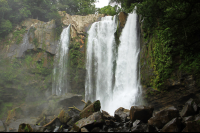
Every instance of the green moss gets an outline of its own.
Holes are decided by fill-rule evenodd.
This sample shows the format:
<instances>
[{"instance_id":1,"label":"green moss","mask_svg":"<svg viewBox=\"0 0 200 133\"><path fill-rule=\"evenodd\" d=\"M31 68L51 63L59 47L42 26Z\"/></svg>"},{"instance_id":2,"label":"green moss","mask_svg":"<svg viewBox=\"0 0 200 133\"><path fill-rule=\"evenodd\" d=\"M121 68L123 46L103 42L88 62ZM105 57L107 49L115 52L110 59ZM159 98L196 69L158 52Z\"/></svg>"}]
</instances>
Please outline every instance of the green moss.
<instances>
[{"instance_id":1,"label":"green moss","mask_svg":"<svg viewBox=\"0 0 200 133\"><path fill-rule=\"evenodd\" d=\"M100 102L98 99L94 104L94 111L99 111L101 107Z\"/></svg>"}]
</instances>

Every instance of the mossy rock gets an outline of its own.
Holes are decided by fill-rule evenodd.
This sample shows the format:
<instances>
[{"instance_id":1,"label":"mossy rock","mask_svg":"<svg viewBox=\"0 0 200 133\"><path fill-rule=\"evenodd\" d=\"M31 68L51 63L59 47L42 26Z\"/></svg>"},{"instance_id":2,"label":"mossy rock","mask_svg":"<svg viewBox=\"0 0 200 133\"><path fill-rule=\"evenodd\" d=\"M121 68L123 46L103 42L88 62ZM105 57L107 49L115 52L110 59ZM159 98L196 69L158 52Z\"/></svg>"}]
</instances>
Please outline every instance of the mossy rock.
<instances>
[{"instance_id":1,"label":"mossy rock","mask_svg":"<svg viewBox=\"0 0 200 133\"><path fill-rule=\"evenodd\" d=\"M100 111L101 105L99 100L96 101L88 106L80 112L80 116L81 120L82 118L86 118L91 115L95 112Z\"/></svg>"},{"instance_id":2,"label":"mossy rock","mask_svg":"<svg viewBox=\"0 0 200 133\"><path fill-rule=\"evenodd\" d=\"M63 110L62 109L58 116L59 119L61 123L67 123L70 117L68 113Z\"/></svg>"},{"instance_id":3,"label":"mossy rock","mask_svg":"<svg viewBox=\"0 0 200 133\"><path fill-rule=\"evenodd\" d=\"M19 132L33 132L33 131L32 127L28 124L23 123L19 125L18 133Z\"/></svg>"}]
</instances>

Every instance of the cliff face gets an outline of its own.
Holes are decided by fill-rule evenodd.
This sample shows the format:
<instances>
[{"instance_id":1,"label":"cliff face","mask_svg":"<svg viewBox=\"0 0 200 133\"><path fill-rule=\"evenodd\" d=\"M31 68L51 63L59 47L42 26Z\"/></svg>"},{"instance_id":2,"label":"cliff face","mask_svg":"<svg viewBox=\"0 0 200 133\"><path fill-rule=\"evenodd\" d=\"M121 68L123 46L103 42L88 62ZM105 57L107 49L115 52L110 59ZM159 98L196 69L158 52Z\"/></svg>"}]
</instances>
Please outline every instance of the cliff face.
<instances>
[{"instance_id":1,"label":"cliff face","mask_svg":"<svg viewBox=\"0 0 200 133\"><path fill-rule=\"evenodd\" d=\"M85 50L87 41L87 32L93 22L100 20L104 15L95 15L79 16L77 15L71 16L68 14L63 12L59 12L62 17L61 24L58 26L54 20L48 22L44 22L34 19L28 19L24 21L16 27L14 31L9 34L6 38L1 40L0 44L0 62L1 64L0 69L0 73L2 73L0 85L0 90L1 94L0 105L1 112L0 117L4 115L6 110L10 110L14 107L19 106L19 103L29 103L33 104L47 98L51 94L52 90L52 73L53 69L54 57L56 53L56 49L59 44L60 35L63 28L64 28L71 24L71 33L69 57L69 70L70 81L71 87L69 91L70 92L81 94L84 96L85 72Z\"/></svg>"},{"instance_id":2,"label":"cliff face","mask_svg":"<svg viewBox=\"0 0 200 133\"><path fill-rule=\"evenodd\" d=\"M140 32L141 30L140 39L140 45L141 49L140 54L140 67L141 81L143 93L143 98L146 104L155 107L155 110L159 110L166 107L174 105L178 108L181 108L180 105L183 105L189 98L193 98L198 101L200 101L200 93L199 88L197 85L194 75L180 71L178 67L176 67L175 63L181 63L181 60L179 56L172 58L172 62L174 67L172 72L169 78L165 80L162 89L158 90L158 89L154 87L154 82L156 75L157 72L155 66L155 61L153 56L155 56L155 43L154 41L156 37L156 35L151 35L148 39L146 36L142 28L142 22L140 19Z\"/></svg>"}]
</instances>

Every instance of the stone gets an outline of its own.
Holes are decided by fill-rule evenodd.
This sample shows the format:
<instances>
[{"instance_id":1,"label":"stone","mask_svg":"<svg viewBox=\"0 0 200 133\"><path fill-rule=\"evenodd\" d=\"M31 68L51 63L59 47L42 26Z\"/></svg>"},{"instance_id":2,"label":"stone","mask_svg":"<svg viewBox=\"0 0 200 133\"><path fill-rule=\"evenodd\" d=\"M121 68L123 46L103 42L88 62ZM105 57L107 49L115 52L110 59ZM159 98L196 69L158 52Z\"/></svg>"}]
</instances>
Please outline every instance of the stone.
<instances>
[{"instance_id":1,"label":"stone","mask_svg":"<svg viewBox=\"0 0 200 133\"><path fill-rule=\"evenodd\" d=\"M186 127L181 131L184 132L200 132L200 123L196 121L189 121L187 122L186 123Z\"/></svg>"},{"instance_id":2,"label":"stone","mask_svg":"<svg viewBox=\"0 0 200 133\"><path fill-rule=\"evenodd\" d=\"M84 126L82 129L81 127L81 132L89 132Z\"/></svg>"},{"instance_id":3,"label":"stone","mask_svg":"<svg viewBox=\"0 0 200 133\"><path fill-rule=\"evenodd\" d=\"M123 28L124 28L124 27L126 23L127 18L127 14L123 12L121 12L119 13L119 17L120 27Z\"/></svg>"},{"instance_id":4,"label":"stone","mask_svg":"<svg viewBox=\"0 0 200 133\"><path fill-rule=\"evenodd\" d=\"M33 132L33 131L32 127L28 124L23 123L19 125L18 132Z\"/></svg>"},{"instance_id":5,"label":"stone","mask_svg":"<svg viewBox=\"0 0 200 133\"><path fill-rule=\"evenodd\" d=\"M173 106L171 107L169 107L156 113L155 114L155 115L148 120L148 123L149 125L157 127L159 129L164 128L162 127L174 118L179 117L179 111Z\"/></svg>"},{"instance_id":6,"label":"stone","mask_svg":"<svg viewBox=\"0 0 200 133\"><path fill-rule=\"evenodd\" d=\"M46 128L42 126L34 125L30 124L30 125L33 130L33 132L44 132Z\"/></svg>"},{"instance_id":7,"label":"stone","mask_svg":"<svg viewBox=\"0 0 200 133\"><path fill-rule=\"evenodd\" d=\"M80 118L86 118L91 115L95 112L100 111L101 105L100 106L100 101L98 100L96 101L95 102L91 104L83 110L80 112Z\"/></svg>"},{"instance_id":8,"label":"stone","mask_svg":"<svg viewBox=\"0 0 200 133\"><path fill-rule=\"evenodd\" d=\"M114 116L117 121L122 122L126 122L127 121L127 117L129 117L130 111L131 110L125 109L122 107L121 107L119 108L114 112Z\"/></svg>"},{"instance_id":9,"label":"stone","mask_svg":"<svg viewBox=\"0 0 200 133\"><path fill-rule=\"evenodd\" d=\"M135 120L140 120L144 122L147 122L150 117L151 119L153 112L154 109L152 107L142 106L132 106L130 110L130 118L133 123Z\"/></svg>"},{"instance_id":10,"label":"stone","mask_svg":"<svg viewBox=\"0 0 200 133\"><path fill-rule=\"evenodd\" d=\"M187 116L189 117L184 117L182 118L182 122L185 126L186 124L186 122L191 121L192 121L196 118L193 116Z\"/></svg>"},{"instance_id":11,"label":"stone","mask_svg":"<svg viewBox=\"0 0 200 133\"><path fill-rule=\"evenodd\" d=\"M198 108L196 104L192 98L190 98L185 104L185 105L180 113L181 118L182 117L186 117L192 115L194 115L196 112L197 114Z\"/></svg>"},{"instance_id":12,"label":"stone","mask_svg":"<svg viewBox=\"0 0 200 133\"><path fill-rule=\"evenodd\" d=\"M82 127L86 127L88 129L93 128L95 124L96 125L103 124L103 119L102 115L100 111L96 112L91 115L87 118L83 118L75 123L73 126L74 130L78 132L79 132Z\"/></svg>"},{"instance_id":13,"label":"stone","mask_svg":"<svg viewBox=\"0 0 200 133\"><path fill-rule=\"evenodd\" d=\"M0 132L5 132L6 130L6 129L2 121L0 119Z\"/></svg>"},{"instance_id":14,"label":"stone","mask_svg":"<svg viewBox=\"0 0 200 133\"><path fill-rule=\"evenodd\" d=\"M93 103L89 100L88 100L83 109L83 110L87 107Z\"/></svg>"},{"instance_id":15,"label":"stone","mask_svg":"<svg viewBox=\"0 0 200 133\"><path fill-rule=\"evenodd\" d=\"M67 123L71 117L69 115L67 112L68 111L61 110L58 116L58 120L59 119L61 123Z\"/></svg>"},{"instance_id":16,"label":"stone","mask_svg":"<svg viewBox=\"0 0 200 133\"><path fill-rule=\"evenodd\" d=\"M166 124L161 130L161 132L181 132L181 119L179 118L175 118L173 119Z\"/></svg>"},{"instance_id":17,"label":"stone","mask_svg":"<svg viewBox=\"0 0 200 133\"><path fill-rule=\"evenodd\" d=\"M134 125L131 129L131 132L146 132L148 129L148 125L144 123L138 125Z\"/></svg>"},{"instance_id":18,"label":"stone","mask_svg":"<svg viewBox=\"0 0 200 133\"><path fill-rule=\"evenodd\" d=\"M107 112L102 110L103 119L106 120L113 120L115 118L113 116L109 116L111 115Z\"/></svg>"},{"instance_id":19,"label":"stone","mask_svg":"<svg viewBox=\"0 0 200 133\"><path fill-rule=\"evenodd\" d=\"M72 117L70 121L69 119L69 123L68 121L67 125L72 126L79 120L80 120L80 116L78 115L76 115Z\"/></svg>"}]
</instances>

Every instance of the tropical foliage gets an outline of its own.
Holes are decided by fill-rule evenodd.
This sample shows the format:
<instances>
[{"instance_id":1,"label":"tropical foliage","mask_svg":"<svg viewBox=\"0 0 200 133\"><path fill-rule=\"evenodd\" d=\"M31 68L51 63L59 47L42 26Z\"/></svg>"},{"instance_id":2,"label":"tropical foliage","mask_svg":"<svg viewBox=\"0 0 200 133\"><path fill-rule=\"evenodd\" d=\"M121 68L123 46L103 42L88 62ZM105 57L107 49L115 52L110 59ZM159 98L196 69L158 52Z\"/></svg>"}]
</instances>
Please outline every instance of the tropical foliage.
<instances>
[{"instance_id":1,"label":"tropical foliage","mask_svg":"<svg viewBox=\"0 0 200 133\"><path fill-rule=\"evenodd\" d=\"M94 14L96 10L95 7L94 2L97 0L0 0L0 37L4 37L5 36L18 24L23 20L27 18L40 19L38 20L44 21L48 21L52 19L56 19L56 24L59 25L60 17L58 13L58 11L64 11L69 14L72 15L81 15Z\"/></svg>"},{"instance_id":2,"label":"tropical foliage","mask_svg":"<svg viewBox=\"0 0 200 133\"><path fill-rule=\"evenodd\" d=\"M111 0L110 4L116 2L121 4L122 10L127 13L132 12L135 7L136 11L136 12L142 16L142 27L144 31L145 38L148 40L151 39L151 42L154 44L152 49L153 67L155 72L155 76L153 80L155 88L161 88L165 80L178 68L183 73L189 73L195 76L196 80L200 81L200 76L198 76L200 73L200 64L199 66L200 58L200 46L199 48L200 42L200 1L198 0ZM180 60L177 62L177 58Z\"/></svg>"}]
</instances>

